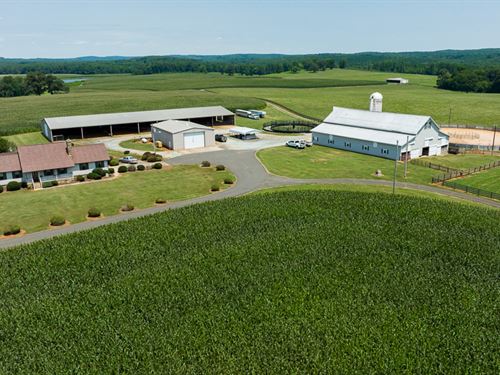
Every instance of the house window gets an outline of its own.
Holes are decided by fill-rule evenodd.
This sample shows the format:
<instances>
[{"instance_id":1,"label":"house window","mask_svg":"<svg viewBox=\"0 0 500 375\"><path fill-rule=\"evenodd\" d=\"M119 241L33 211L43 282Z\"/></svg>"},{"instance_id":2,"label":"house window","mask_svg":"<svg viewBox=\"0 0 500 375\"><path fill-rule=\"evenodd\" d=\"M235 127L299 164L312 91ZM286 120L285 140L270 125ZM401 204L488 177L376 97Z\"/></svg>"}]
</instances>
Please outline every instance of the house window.
<instances>
[{"instance_id":1,"label":"house window","mask_svg":"<svg viewBox=\"0 0 500 375\"><path fill-rule=\"evenodd\" d=\"M381 151L382 154L389 154L389 149L382 148Z\"/></svg>"},{"instance_id":2,"label":"house window","mask_svg":"<svg viewBox=\"0 0 500 375\"><path fill-rule=\"evenodd\" d=\"M102 168L104 167L104 163L103 161L99 161L95 163L97 169L98 168Z\"/></svg>"},{"instance_id":3,"label":"house window","mask_svg":"<svg viewBox=\"0 0 500 375\"><path fill-rule=\"evenodd\" d=\"M7 177L6 173L0 173L0 180L5 180Z\"/></svg>"},{"instance_id":4,"label":"house window","mask_svg":"<svg viewBox=\"0 0 500 375\"><path fill-rule=\"evenodd\" d=\"M362 145L362 150L367 151L369 150L369 146L367 145Z\"/></svg>"},{"instance_id":5,"label":"house window","mask_svg":"<svg viewBox=\"0 0 500 375\"><path fill-rule=\"evenodd\" d=\"M67 174L67 168L61 168L57 170L57 173L58 175Z\"/></svg>"},{"instance_id":6,"label":"house window","mask_svg":"<svg viewBox=\"0 0 500 375\"><path fill-rule=\"evenodd\" d=\"M351 142L344 142L344 146L347 148L351 148Z\"/></svg>"},{"instance_id":7,"label":"house window","mask_svg":"<svg viewBox=\"0 0 500 375\"><path fill-rule=\"evenodd\" d=\"M79 170L88 170L89 168L89 164L87 163L82 163L80 164L79 165Z\"/></svg>"},{"instance_id":8,"label":"house window","mask_svg":"<svg viewBox=\"0 0 500 375\"><path fill-rule=\"evenodd\" d=\"M43 173L44 176L52 176L54 175L54 171L52 170L45 170Z\"/></svg>"},{"instance_id":9,"label":"house window","mask_svg":"<svg viewBox=\"0 0 500 375\"><path fill-rule=\"evenodd\" d=\"M21 178L22 176L22 172L20 171L14 171L16 172L12 172L13 178Z\"/></svg>"},{"instance_id":10,"label":"house window","mask_svg":"<svg viewBox=\"0 0 500 375\"><path fill-rule=\"evenodd\" d=\"M334 139L333 135L329 135L328 139L328 143L330 144L334 144L335 142L334 143Z\"/></svg>"}]
</instances>

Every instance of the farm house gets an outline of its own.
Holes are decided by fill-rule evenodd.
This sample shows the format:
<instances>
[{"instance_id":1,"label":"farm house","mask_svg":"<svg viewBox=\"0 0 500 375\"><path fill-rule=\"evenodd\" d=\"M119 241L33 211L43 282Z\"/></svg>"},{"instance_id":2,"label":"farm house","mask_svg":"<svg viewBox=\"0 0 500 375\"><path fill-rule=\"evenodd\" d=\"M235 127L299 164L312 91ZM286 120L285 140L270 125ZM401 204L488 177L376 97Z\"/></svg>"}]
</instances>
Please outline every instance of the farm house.
<instances>
[{"instance_id":1,"label":"farm house","mask_svg":"<svg viewBox=\"0 0 500 375\"><path fill-rule=\"evenodd\" d=\"M151 125L168 120L179 120L188 121L207 126L226 125L234 125L234 113L221 106L213 106L209 107L200 107L134 112L113 113L46 118L41 121L42 132L49 141L69 139L78 139L108 136L112 136L118 134L123 134L147 132L151 130Z\"/></svg>"},{"instance_id":2,"label":"farm house","mask_svg":"<svg viewBox=\"0 0 500 375\"><path fill-rule=\"evenodd\" d=\"M171 120L158 123L151 126L152 137L154 142L159 141L166 147L173 150L177 150L199 148L214 146L215 142L214 130L213 128L187 121Z\"/></svg>"},{"instance_id":3,"label":"farm house","mask_svg":"<svg viewBox=\"0 0 500 375\"><path fill-rule=\"evenodd\" d=\"M449 136L440 131L438 124L429 116L424 116L394 113L382 112L382 94L375 93L370 96L370 111L337 107L333 107L333 111L326 117L322 123L312 129L312 139L314 144L386 158L402 160L423 156L440 155L448 152Z\"/></svg>"}]
</instances>

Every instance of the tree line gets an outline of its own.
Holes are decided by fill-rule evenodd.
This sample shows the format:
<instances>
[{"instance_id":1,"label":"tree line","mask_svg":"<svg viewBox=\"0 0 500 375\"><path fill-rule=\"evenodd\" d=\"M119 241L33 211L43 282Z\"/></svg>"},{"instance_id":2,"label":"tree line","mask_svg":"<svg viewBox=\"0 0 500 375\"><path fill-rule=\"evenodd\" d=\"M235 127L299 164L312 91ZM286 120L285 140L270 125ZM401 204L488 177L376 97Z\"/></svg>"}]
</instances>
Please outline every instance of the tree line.
<instances>
[{"instance_id":1,"label":"tree line","mask_svg":"<svg viewBox=\"0 0 500 375\"><path fill-rule=\"evenodd\" d=\"M462 68L450 70L445 69L441 70L438 75L437 84L439 88L456 91L487 93L500 93L500 69L484 69Z\"/></svg>"},{"instance_id":2,"label":"tree line","mask_svg":"<svg viewBox=\"0 0 500 375\"><path fill-rule=\"evenodd\" d=\"M24 76L6 76L0 79L0 97L11 97L33 95L40 95L46 92L52 94L68 92L69 88L62 80L51 74L47 74L40 72L29 72Z\"/></svg>"}]
</instances>

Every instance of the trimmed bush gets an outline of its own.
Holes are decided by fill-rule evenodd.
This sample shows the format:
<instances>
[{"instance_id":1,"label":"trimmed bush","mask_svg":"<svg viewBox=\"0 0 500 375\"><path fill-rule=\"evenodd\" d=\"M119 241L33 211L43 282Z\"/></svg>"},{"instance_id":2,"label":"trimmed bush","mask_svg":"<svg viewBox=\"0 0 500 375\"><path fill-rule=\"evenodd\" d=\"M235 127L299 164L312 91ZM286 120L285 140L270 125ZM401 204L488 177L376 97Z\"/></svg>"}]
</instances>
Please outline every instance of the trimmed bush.
<instances>
[{"instance_id":1,"label":"trimmed bush","mask_svg":"<svg viewBox=\"0 0 500 375\"><path fill-rule=\"evenodd\" d=\"M96 208L90 208L88 211L88 217L94 218L102 216L101 215L101 211Z\"/></svg>"},{"instance_id":2,"label":"trimmed bush","mask_svg":"<svg viewBox=\"0 0 500 375\"><path fill-rule=\"evenodd\" d=\"M161 155L153 154L151 154L147 159L147 161L151 163L156 162L162 161L162 159Z\"/></svg>"},{"instance_id":3,"label":"trimmed bush","mask_svg":"<svg viewBox=\"0 0 500 375\"><path fill-rule=\"evenodd\" d=\"M57 215L50 218L50 224L53 226L59 226L64 225L66 221L65 218L59 215Z\"/></svg>"},{"instance_id":4,"label":"trimmed bush","mask_svg":"<svg viewBox=\"0 0 500 375\"><path fill-rule=\"evenodd\" d=\"M21 229L20 226L16 225L10 225L4 230L3 234L7 236L10 235L14 235L20 233Z\"/></svg>"},{"instance_id":5,"label":"trimmed bush","mask_svg":"<svg viewBox=\"0 0 500 375\"><path fill-rule=\"evenodd\" d=\"M202 161L201 164L202 167L210 167L211 165L211 163L210 162L205 160L206 161Z\"/></svg>"},{"instance_id":6,"label":"trimmed bush","mask_svg":"<svg viewBox=\"0 0 500 375\"><path fill-rule=\"evenodd\" d=\"M155 201L155 203L160 204L165 204L166 202L166 200L162 198L157 198Z\"/></svg>"},{"instance_id":7,"label":"trimmed bush","mask_svg":"<svg viewBox=\"0 0 500 375\"><path fill-rule=\"evenodd\" d=\"M136 167L133 165L129 165L127 169L129 173L130 172L134 172L136 171Z\"/></svg>"},{"instance_id":8,"label":"trimmed bush","mask_svg":"<svg viewBox=\"0 0 500 375\"><path fill-rule=\"evenodd\" d=\"M3 187L4 186L0 185L0 193L4 192L3 191Z\"/></svg>"},{"instance_id":9,"label":"trimmed bush","mask_svg":"<svg viewBox=\"0 0 500 375\"><path fill-rule=\"evenodd\" d=\"M163 165L160 163L156 163L151 166L155 169L162 169Z\"/></svg>"},{"instance_id":10,"label":"trimmed bush","mask_svg":"<svg viewBox=\"0 0 500 375\"><path fill-rule=\"evenodd\" d=\"M75 178L77 182L81 182L85 181L85 177L82 175L77 175Z\"/></svg>"},{"instance_id":11,"label":"trimmed bush","mask_svg":"<svg viewBox=\"0 0 500 375\"><path fill-rule=\"evenodd\" d=\"M115 169L111 167L110 167L107 169L107 173L110 174L110 175L115 173Z\"/></svg>"},{"instance_id":12,"label":"trimmed bush","mask_svg":"<svg viewBox=\"0 0 500 375\"><path fill-rule=\"evenodd\" d=\"M233 184L234 182L233 178L228 178L230 177L226 178L225 177L224 182L226 184Z\"/></svg>"},{"instance_id":13,"label":"trimmed bush","mask_svg":"<svg viewBox=\"0 0 500 375\"><path fill-rule=\"evenodd\" d=\"M58 186L59 184L57 180L53 180L55 181L52 181L52 186Z\"/></svg>"},{"instance_id":14,"label":"trimmed bush","mask_svg":"<svg viewBox=\"0 0 500 375\"><path fill-rule=\"evenodd\" d=\"M134 210L134 206L131 204L127 204L121 207L121 211L126 212Z\"/></svg>"},{"instance_id":15,"label":"trimmed bush","mask_svg":"<svg viewBox=\"0 0 500 375\"><path fill-rule=\"evenodd\" d=\"M224 165L217 165L216 168L217 171L224 171L226 169Z\"/></svg>"},{"instance_id":16,"label":"trimmed bush","mask_svg":"<svg viewBox=\"0 0 500 375\"><path fill-rule=\"evenodd\" d=\"M122 165L122 167L121 165L118 169L118 173L126 173L127 171L127 167Z\"/></svg>"},{"instance_id":17,"label":"trimmed bush","mask_svg":"<svg viewBox=\"0 0 500 375\"><path fill-rule=\"evenodd\" d=\"M56 181L44 181L46 182L42 182L42 188L49 188L55 186L56 186L58 185L54 185L54 182Z\"/></svg>"},{"instance_id":18,"label":"trimmed bush","mask_svg":"<svg viewBox=\"0 0 500 375\"><path fill-rule=\"evenodd\" d=\"M10 181L7 185L6 187L7 191L16 191L21 189L21 184L19 182L15 181Z\"/></svg>"},{"instance_id":19,"label":"trimmed bush","mask_svg":"<svg viewBox=\"0 0 500 375\"><path fill-rule=\"evenodd\" d=\"M126 155L130 154L130 151L129 150L125 150L124 153L124 155Z\"/></svg>"},{"instance_id":20,"label":"trimmed bush","mask_svg":"<svg viewBox=\"0 0 500 375\"><path fill-rule=\"evenodd\" d=\"M21 188L25 189L28 188L28 183L26 181L22 181L21 184Z\"/></svg>"},{"instance_id":21,"label":"trimmed bush","mask_svg":"<svg viewBox=\"0 0 500 375\"><path fill-rule=\"evenodd\" d=\"M101 177L105 177L106 175L106 171L104 169L100 168L96 168L92 170L92 174L93 173L99 174Z\"/></svg>"},{"instance_id":22,"label":"trimmed bush","mask_svg":"<svg viewBox=\"0 0 500 375\"><path fill-rule=\"evenodd\" d=\"M141 164L140 163L137 167L138 172L139 171L143 171L145 170L145 166Z\"/></svg>"},{"instance_id":23,"label":"trimmed bush","mask_svg":"<svg viewBox=\"0 0 500 375\"><path fill-rule=\"evenodd\" d=\"M109 161L109 166L118 166L119 164L119 160L114 158Z\"/></svg>"},{"instance_id":24,"label":"trimmed bush","mask_svg":"<svg viewBox=\"0 0 500 375\"><path fill-rule=\"evenodd\" d=\"M92 172L88 174L87 173L87 178L91 180L99 180L103 177L101 175L97 173Z\"/></svg>"},{"instance_id":25,"label":"trimmed bush","mask_svg":"<svg viewBox=\"0 0 500 375\"><path fill-rule=\"evenodd\" d=\"M141 160L143 161L147 161L152 154L152 153L148 151L142 154L144 155L141 156Z\"/></svg>"},{"instance_id":26,"label":"trimmed bush","mask_svg":"<svg viewBox=\"0 0 500 375\"><path fill-rule=\"evenodd\" d=\"M219 185L217 184L213 184L211 187L211 191L214 192L219 191L220 189Z\"/></svg>"}]
</instances>

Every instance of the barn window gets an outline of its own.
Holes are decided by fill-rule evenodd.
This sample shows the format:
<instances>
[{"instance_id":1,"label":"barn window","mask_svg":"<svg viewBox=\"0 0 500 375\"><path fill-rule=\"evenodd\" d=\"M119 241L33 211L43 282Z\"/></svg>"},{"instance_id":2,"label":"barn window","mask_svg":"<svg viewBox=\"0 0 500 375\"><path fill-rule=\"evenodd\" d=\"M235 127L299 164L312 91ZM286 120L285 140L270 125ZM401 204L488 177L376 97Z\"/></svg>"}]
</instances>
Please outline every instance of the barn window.
<instances>
[{"instance_id":1,"label":"barn window","mask_svg":"<svg viewBox=\"0 0 500 375\"><path fill-rule=\"evenodd\" d=\"M362 150L368 151L369 150L369 146L367 145L362 145Z\"/></svg>"},{"instance_id":2,"label":"barn window","mask_svg":"<svg viewBox=\"0 0 500 375\"><path fill-rule=\"evenodd\" d=\"M333 135L329 135L328 142L330 144L334 144L334 137Z\"/></svg>"},{"instance_id":3,"label":"barn window","mask_svg":"<svg viewBox=\"0 0 500 375\"><path fill-rule=\"evenodd\" d=\"M382 148L381 151L382 154L389 154L389 149Z\"/></svg>"},{"instance_id":4,"label":"barn window","mask_svg":"<svg viewBox=\"0 0 500 375\"><path fill-rule=\"evenodd\" d=\"M351 142L344 142L344 145L346 148L350 148L351 146Z\"/></svg>"},{"instance_id":5,"label":"barn window","mask_svg":"<svg viewBox=\"0 0 500 375\"><path fill-rule=\"evenodd\" d=\"M319 137L318 136L314 136L313 139L313 141L318 141L319 139Z\"/></svg>"}]
</instances>

